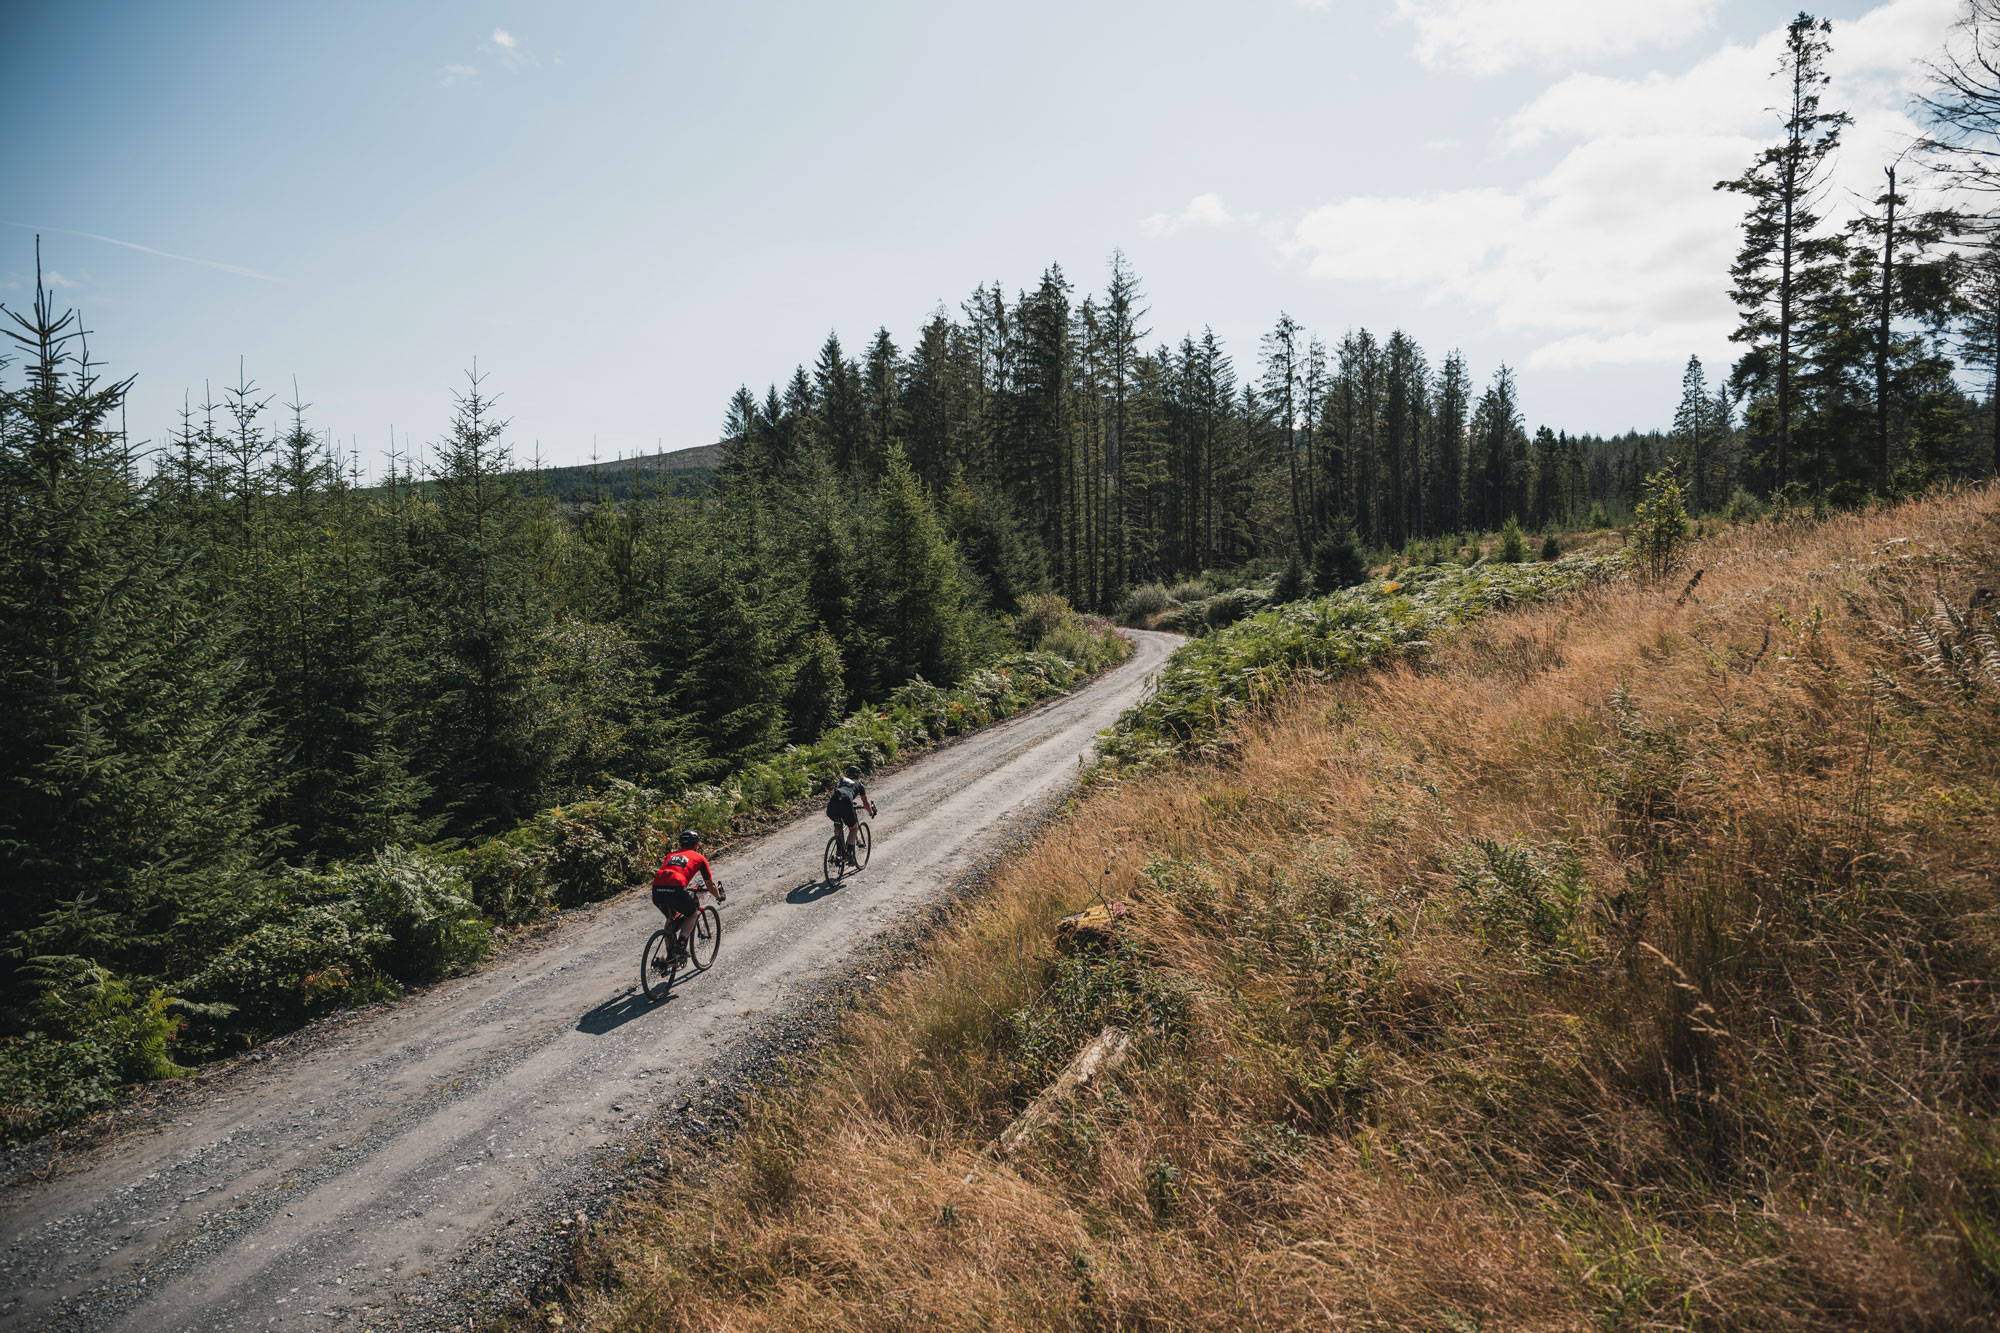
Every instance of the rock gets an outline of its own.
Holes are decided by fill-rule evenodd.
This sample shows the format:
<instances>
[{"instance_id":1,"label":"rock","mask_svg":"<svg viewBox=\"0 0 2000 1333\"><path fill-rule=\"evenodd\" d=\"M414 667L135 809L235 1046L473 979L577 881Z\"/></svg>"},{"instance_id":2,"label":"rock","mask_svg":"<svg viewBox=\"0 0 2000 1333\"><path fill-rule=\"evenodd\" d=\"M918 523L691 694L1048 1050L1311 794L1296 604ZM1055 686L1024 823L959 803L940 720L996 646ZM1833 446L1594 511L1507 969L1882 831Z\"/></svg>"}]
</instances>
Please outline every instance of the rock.
<instances>
[{"instance_id":1,"label":"rock","mask_svg":"<svg viewBox=\"0 0 2000 1333\"><path fill-rule=\"evenodd\" d=\"M1057 924L1056 931L1058 947L1070 952L1088 949L1103 949L1114 945L1118 937L1118 925L1130 912L1130 906L1122 901L1097 904L1083 911L1061 918Z\"/></svg>"}]
</instances>

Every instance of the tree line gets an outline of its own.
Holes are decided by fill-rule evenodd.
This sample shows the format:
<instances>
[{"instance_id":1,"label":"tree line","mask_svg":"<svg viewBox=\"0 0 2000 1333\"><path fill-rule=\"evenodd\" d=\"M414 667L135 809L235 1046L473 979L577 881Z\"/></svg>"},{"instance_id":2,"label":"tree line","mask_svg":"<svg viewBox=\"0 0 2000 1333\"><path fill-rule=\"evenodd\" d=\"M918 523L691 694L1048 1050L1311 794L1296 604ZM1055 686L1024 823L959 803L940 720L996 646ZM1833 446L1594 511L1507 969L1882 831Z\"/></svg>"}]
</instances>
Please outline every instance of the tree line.
<instances>
[{"instance_id":1,"label":"tree line","mask_svg":"<svg viewBox=\"0 0 2000 1333\"><path fill-rule=\"evenodd\" d=\"M968 491L1012 531L1013 559L1081 605L1108 608L1128 586L1256 561L1311 561L1331 544L1394 550L1516 521L1535 530L1624 520L1651 471L1671 465L1697 511L1803 500L1850 503L2000 470L2000 393L1979 402L1957 382L1961 367L2000 372L2000 228L1963 208L1913 207L1891 162L1880 195L1844 225L1829 225L1829 174L1846 115L1821 106L1831 24L1802 14L1790 26L1778 78L1788 97L1776 141L1724 188L1746 199L1741 249L1727 279L1740 313L1741 358L1716 380L1691 356L1670 430L1606 438L1525 426L1512 371L1501 365L1481 388L1459 351L1436 360L1405 332L1350 331L1332 346L1283 313L1261 340L1254 368L1242 373L1211 330L1152 345L1140 279L1115 252L1102 291L1080 295L1058 265L1010 297L1000 283L980 284L954 313L938 308L903 348L883 326L856 359L830 334L815 360L760 396L744 387L730 401L723 434L729 472L784 487L804 467L866 477L898 445L935 496ZM2000 120L2000 0L1974 0L1926 104L1936 129L1920 160L1961 185L1992 189L1991 140Z\"/></svg>"}]
</instances>

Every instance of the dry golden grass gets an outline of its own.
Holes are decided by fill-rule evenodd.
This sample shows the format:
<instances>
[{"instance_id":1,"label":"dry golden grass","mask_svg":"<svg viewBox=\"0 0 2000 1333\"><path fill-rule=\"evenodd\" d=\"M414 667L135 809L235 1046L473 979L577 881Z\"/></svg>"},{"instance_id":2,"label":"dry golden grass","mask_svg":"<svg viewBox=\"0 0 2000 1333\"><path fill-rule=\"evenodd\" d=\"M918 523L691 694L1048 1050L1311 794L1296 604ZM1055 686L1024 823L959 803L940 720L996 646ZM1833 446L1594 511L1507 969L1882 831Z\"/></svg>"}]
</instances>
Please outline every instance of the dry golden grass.
<instances>
[{"instance_id":1,"label":"dry golden grass","mask_svg":"<svg viewBox=\"0 0 2000 1333\"><path fill-rule=\"evenodd\" d=\"M1097 790L855 1017L817 1074L761 1106L724 1161L686 1164L702 1181L632 1209L590 1252L563 1312L530 1319L601 1328L1951 1328L2000 1326L2000 921L2000 660L1989 602L1965 617L1980 588L2000 589L2000 494L1989 488L1810 525L1737 528L1698 546L1699 589L1622 585L1492 618L1425 662L1302 693L1238 732L1226 758ZM1103 1022L1125 1023L1139 1040L1133 1061L1005 1165L979 1152ZM1124 948L1077 957L1054 950L1053 919L1101 896L1136 904Z\"/></svg>"}]
</instances>

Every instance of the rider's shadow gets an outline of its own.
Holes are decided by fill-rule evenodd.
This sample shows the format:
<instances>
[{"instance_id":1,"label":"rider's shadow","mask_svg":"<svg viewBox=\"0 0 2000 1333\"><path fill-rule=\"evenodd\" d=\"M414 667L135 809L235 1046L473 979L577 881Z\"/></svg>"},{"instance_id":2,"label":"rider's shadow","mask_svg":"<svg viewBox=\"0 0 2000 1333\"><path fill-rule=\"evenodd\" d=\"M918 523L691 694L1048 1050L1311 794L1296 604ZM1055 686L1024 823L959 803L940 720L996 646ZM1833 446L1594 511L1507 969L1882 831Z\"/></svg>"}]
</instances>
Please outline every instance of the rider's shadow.
<instances>
[{"instance_id":1,"label":"rider's shadow","mask_svg":"<svg viewBox=\"0 0 2000 1333\"><path fill-rule=\"evenodd\" d=\"M806 905L820 900L840 890L845 882L841 879L816 879L801 883L788 892L785 899L787 903L795 905Z\"/></svg>"},{"instance_id":2,"label":"rider's shadow","mask_svg":"<svg viewBox=\"0 0 2000 1333\"><path fill-rule=\"evenodd\" d=\"M590 1035L604 1035L631 1021L664 1008L666 1002L655 1003L639 990L629 990L598 1006L582 1016L576 1026L577 1031ZM666 999L673 999L671 993Z\"/></svg>"}]
</instances>

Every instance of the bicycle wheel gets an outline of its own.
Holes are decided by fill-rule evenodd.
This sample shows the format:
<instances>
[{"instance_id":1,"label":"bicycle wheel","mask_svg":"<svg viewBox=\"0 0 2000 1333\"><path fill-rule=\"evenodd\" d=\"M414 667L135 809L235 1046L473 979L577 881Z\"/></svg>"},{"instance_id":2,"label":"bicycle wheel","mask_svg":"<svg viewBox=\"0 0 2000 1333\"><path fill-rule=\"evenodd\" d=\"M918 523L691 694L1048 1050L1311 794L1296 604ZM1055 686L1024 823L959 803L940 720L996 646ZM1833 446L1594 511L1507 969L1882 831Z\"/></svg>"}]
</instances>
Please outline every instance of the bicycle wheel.
<instances>
[{"instance_id":1,"label":"bicycle wheel","mask_svg":"<svg viewBox=\"0 0 2000 1333\"><path fill-rule=\"evenodd\" d=\"M676 968L672 953L671 937L667 929L663 928L654 932L646 942L641 961L641 989L648 999L656 1002L665 996L673 984Z\"/></svg>"},{"instance_id":2,"label":"bicycle wheel","mask_svg":"<svg viewBox=\"0 0 2000 1333\"><path fill-rule=\"evenodd\" d=\"M859 824L854 845L854 870L864 869L868 862L871 848L871 836L869 824L864 821Z\"/></svg>"},{"instance_id":3,"label":"bicycle wheel","mask_svg":"<svg viewBox=\"0 0 2000 1333\"><path fill-rule=\"evenodd\" d=\"M705 970L713 963L718 951L721 935L721 925L718 911L711 905L703 905L697 914L689 948L689 960L696 971Z\"/></svg>"},{"instance_id":4,"label":"bicycle wheel","mask_svg":"<svg viewBox=\"0 0 2000 1333\"><path fill-rule=\"evenodd\" d=\"M836 833L829 837L823 856L822 869L822 881L831 882L841 877L843 868L841 862L841 841L840 834Z\"/></svg>"}]
</instances>

